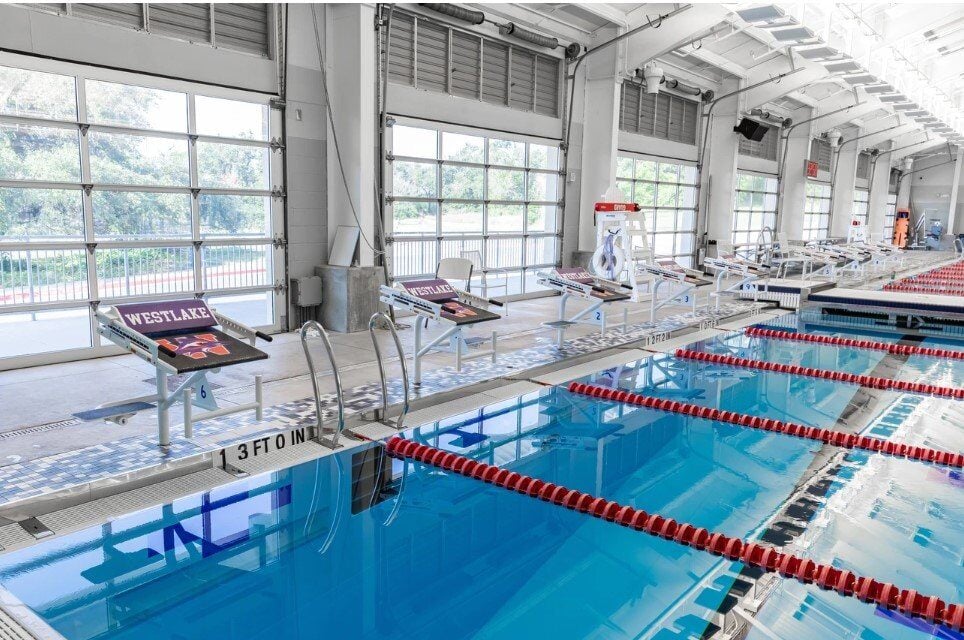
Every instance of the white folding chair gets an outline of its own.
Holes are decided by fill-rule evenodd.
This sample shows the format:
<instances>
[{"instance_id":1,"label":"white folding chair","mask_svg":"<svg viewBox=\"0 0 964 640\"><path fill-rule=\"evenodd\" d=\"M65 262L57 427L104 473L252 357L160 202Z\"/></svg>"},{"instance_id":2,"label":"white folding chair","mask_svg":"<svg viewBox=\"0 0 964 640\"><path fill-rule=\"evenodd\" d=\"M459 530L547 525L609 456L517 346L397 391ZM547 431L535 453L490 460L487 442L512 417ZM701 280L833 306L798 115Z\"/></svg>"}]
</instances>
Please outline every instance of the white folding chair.
<instances>
[{"instance_id":1,"label":"white folding chair","mask_svg":"<svg viewBox=\"0 0 964 640\"><path fill-rule=\"evenodd\" d=\"M460 252L461 257L470 261L473 266L473 274L480 274L482 293L483 297L489 297L488 289L503 289L504 295L508 295L508 282L509 274L507 269L491 267L487 268L483 266L482 253L477 250L466 250ZM501 276L501 282L490 283L489 278L490 274L492 276Z\"/></svg>"},{"instance_id":2,"label":"white folding chair","mask_svg":"<svg viewBox=\"0 0 964 640\"><path fill-rule=\"evenodd\" d=\"M463 281L465 284L466 291L470 291L471 281L473 274L473 263L469 260L465 258L452 258L442 258L438 263L435 276L439 279Z\"/></svg>"}]
</instances>

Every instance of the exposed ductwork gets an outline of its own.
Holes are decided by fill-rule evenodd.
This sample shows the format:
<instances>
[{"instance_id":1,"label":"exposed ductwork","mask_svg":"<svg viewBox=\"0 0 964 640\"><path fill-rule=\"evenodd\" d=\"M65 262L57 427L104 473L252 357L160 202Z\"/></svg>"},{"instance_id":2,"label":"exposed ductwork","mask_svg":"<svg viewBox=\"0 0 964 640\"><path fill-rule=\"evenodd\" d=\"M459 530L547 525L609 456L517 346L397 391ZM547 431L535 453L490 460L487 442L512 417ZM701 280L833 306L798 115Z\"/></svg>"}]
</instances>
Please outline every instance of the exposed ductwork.
<instances>
[{"instance_id":1,"label":"exposed ductwork","mask_svg":"<svg viewBox=\"0 0 964 640\"><path fill-rule=\"evenodd\" d=\"M482 24L485 19L485 14L480 11L476 11L464 8L453 4L431 3L419 3L420 6L461 21L476 25Z\"/></svg>"}]
</instances>

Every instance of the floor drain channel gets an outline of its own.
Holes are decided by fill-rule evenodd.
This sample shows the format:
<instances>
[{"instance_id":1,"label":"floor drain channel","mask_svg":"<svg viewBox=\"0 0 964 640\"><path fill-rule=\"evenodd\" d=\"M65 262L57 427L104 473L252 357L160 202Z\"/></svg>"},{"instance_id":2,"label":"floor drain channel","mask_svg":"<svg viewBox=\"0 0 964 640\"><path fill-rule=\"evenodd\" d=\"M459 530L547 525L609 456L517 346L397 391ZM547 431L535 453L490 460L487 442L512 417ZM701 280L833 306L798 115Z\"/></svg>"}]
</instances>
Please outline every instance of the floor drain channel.
<instances>
[{"instance_id":1,"label":"floor drain channel","mask_svg":"<svg viewBox=\"0 0 964 640\"><path fill-rule=\"evenodd\" d=\"M26 427L0 432L0 440L51 431L76 425L80 423L80 419L72 418L64 420Z\"/></svg>"}]
</instances>

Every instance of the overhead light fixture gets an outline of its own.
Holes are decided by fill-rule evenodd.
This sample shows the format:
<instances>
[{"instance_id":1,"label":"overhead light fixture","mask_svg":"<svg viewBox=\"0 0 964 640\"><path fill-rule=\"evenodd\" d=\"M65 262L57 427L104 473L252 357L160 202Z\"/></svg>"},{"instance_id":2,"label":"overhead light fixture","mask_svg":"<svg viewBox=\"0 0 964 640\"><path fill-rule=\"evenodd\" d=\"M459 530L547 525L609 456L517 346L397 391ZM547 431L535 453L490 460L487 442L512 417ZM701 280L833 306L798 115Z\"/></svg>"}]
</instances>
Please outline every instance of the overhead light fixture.
<instances>
[{"instance_id":1,"label":"overhead light fixture","mask_svg":"<svg viewBox=\"0 0 964 640\"><path fill-rule=\"evenodd\" d=\"M861 71L861 66L852 60L845 60L841 61L824 62L823 64L828 71L832 73L844 72Z\"/></svg>"},{"instance_id":2,"label":"overhead light fixture","mask_svg":"<svg viewBox=\"0 0 964 640\"><path fill-rule=\"evenodd\" d=\"M743 20L749 23L765 22L780 19L785 17L785 12L780 8L775 5L771 4L745 9L735 11Z\"/></svg>"},{"instance_id":3,"label":"overhead light fixture","mask_svg":"<svg viewBox=\"0 0 964 640\"><path fill-rule=\"evenodd\" d=\"M885 84L876 85L865 87L865 91L870 94L882 94L891 93L895 90L893 86L885 83Z\"/></svg>"},{"instance_id":4,"label":"overhead light fixture","mask_svg":"<svg viewBox=\"0 0 964 640\"><path fill-rule=\"evenodd\" d=\"M915 110L913 111L909 111L904 114L907 116L916 118L920 116L926 116L929 112L925 110Z\"/></svg>"},{"instance_id":5,"label":"overhead light fixture","mask_svg":"<svg viewBox=\"0 0 964 640\"><path fill-rule=\"evenodd\" d=\"M781 42L799 42L812 39L816 36L809 28L796 26L795 27L776 29L770 31L771 35L777 40Z\"/></svg>"},{"instance_id":6,"label":"overhead light fixture","mask_svg":"<svg viewBox=\"0 0 964 640\"><path fill-rule=\"evenodd\" d=\"M906 102L908 103L896 104L892 106L896 110L912 110L917 109L919 105L915 103L911 102Z\"/></svg>"},{"instance_id":7,"label":"overhead light fixture","mask_svg":"<svg viewBox=\"0 0 964 640\"><path fill-rule=\"evenodd\" d=\"M839 129L834 128L825 134L826 138L832 147L835 148L840 145L839 144L843 134Z\"/></svg>"},{"instance_id":8,"label":"overhead light fixture","mask_svg":"<svg viewBox=\"0 0 964 640\"><path fill-rule=\"evenodd\" d=\"M902 94L894 94L890 95L885 95L878 97L881 102L889 103L902 102L907 100L906 96Z\"/></svg>"},{"instance_id":9,"label":"overhead light fixture","mask_svg":"<svg viewBox=\"0 0 964 640\"><path fill-rule=\"evenodd\" d=\"M833 48L825 46L814 46L816 47L795 50L797 54L806 59L813 60L817 60L831 58L839 54L837 50Z\"/></svg>"},{"instance_id":10,"label":"overhead light fixture","mask_svg":"<svg viewBox=\"0 0 964 640\"><path fill-rule=\"evenodd\" d=\"M873 75L864 73L865 74L861 74L850 76L844 76L845 81L852 85L860 85L873 84L880 81Z\"/></svg>"}]
</instances>

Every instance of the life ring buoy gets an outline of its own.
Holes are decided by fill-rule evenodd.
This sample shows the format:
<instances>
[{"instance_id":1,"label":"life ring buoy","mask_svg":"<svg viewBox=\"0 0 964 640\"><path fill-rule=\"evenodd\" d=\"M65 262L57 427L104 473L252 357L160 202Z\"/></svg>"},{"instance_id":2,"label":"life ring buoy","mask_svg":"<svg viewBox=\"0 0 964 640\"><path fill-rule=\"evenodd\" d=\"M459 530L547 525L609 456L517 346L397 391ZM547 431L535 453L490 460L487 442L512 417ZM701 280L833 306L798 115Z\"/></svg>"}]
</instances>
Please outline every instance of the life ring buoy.
<instances>
[{"instance_id":1,"label":"life ring buoy","mask_svg":"<svg viewBox=\"0 0 964 640\"><path fill-rule=\"evenodd\" d=\"M610 279L616 279L624 269L625 263L625 256L623 250L616 246L611 235L610 238L596 249L590 260L590 268L594 275Z\"/></svg>"}]
</instances>

